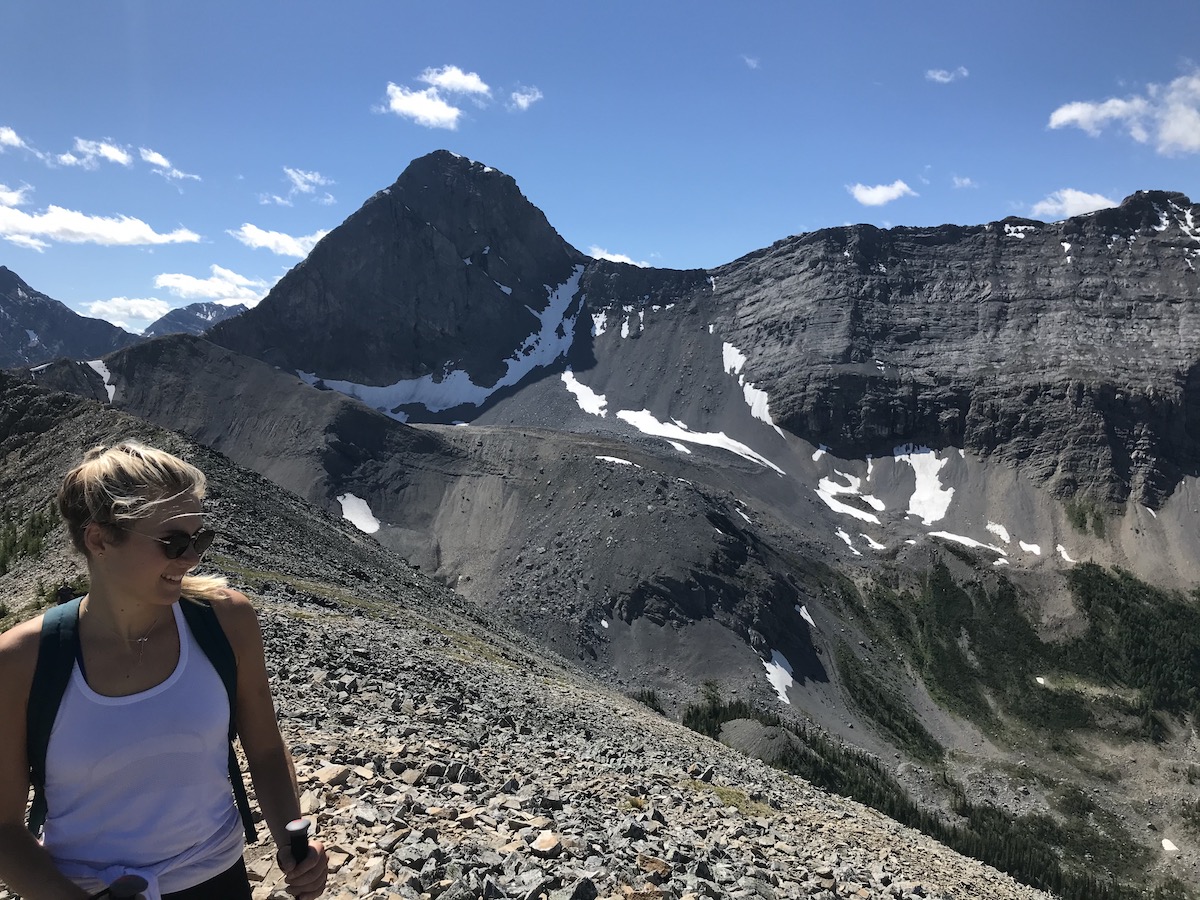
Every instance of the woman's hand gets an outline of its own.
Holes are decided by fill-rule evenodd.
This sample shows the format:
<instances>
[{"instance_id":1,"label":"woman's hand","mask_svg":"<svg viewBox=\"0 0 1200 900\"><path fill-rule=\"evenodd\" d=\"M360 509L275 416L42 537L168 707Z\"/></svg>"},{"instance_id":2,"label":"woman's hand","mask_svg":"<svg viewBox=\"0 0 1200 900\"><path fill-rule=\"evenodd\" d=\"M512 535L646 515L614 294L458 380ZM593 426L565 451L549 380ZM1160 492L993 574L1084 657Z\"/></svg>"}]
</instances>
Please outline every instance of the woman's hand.
<instances>
[{"instance_id":1,"label":"woman's hand","mask_svg":"<svg viewBox=\"0 0 1200 900\"><path fill-rule=\"evenodd\" d=\"M308 842L308 853L302 861L296 863L289 848L280 845L277 851L277 859L281 869L284 873L288 891L298 900L315 900L324 892L328 876L328 860L324 844L317 839Z\"/></svg>"}]
</instances>

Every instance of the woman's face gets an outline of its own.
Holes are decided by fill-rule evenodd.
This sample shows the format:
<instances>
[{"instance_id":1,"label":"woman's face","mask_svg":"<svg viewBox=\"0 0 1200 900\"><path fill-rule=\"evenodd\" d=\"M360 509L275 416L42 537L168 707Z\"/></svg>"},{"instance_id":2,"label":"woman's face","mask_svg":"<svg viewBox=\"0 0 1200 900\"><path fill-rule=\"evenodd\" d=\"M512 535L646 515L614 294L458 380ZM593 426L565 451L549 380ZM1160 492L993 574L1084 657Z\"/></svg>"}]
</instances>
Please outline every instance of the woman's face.
<instances>
[{"instance_id":1,"label":"woman's face","mask_svg":"<svg viewBox=\"0 0 1200 900\"><path fill-rule=\"evenodd\" d=\"M200 558L191 544L176 560L166 556L164 543L159 542L180 533L190 537L204 526L201 504L195 499L170 501L156 508L151 516L132 523L122 529L117 543L105 543L101 556L92 555L100 570L111 584L130 598L153 603L172 603L179 599L182 576L200 563Z\"/></svg>"}]
</instances>

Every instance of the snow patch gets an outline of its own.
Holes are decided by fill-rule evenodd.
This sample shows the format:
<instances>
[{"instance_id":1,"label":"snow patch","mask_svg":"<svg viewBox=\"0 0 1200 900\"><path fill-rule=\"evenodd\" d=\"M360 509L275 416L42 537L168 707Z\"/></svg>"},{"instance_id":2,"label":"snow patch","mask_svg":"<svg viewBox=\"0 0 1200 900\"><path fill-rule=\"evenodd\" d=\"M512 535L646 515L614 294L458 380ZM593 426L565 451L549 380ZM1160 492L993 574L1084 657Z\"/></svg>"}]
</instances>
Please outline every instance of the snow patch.
<instances>
[{"instance_id":1,"label":"snow patch","mask_svg":"<svg viewBox=\"0 0 1200 900\"><path fill-rule=\"evenodd\" d=\"M893 455L898 462L905 462L913 468L916 476L915 489L906 514L919 516L926 527L944 518L954 494L954 488L943 488L937 473L948 463L948 458L938 459L937 454L927 447L915 447L911 444L894 448Z\"/></svg>"},{"instance_id":2,"label":"snow patch","mask_svg":"<svg viewBox=\"0 0 1200 900\"><path fill-rule=\"evenodd\" d=\"M595 458L599 460L615 464L630 466L641 468L640 466L622 458L607 456L596 456Z\"/></svg>"},{"instance_id":3,"label":"snow patch","mask_svg":"<svg viewBox=\"0 0 1200 900\"><path fill-rule=\"evenodd\" d=\"M417 379L402 380L390 385L378 386L323 379L315 373L297 372L297 376L312 386L321 380L326 387L351 396L395 419L406 422L407 416L399 411L399 407L410 404L422 405L430 412L437 412L463 405L480 406L498 390L515 384L536 368L550 365L570 350L576 318L566 318L565 314L577 294L584 267L578 264L566 282L556 288L546 285L549 301L545 310L537 314L541 327L527 338L522 348L506 360L506 373L492 386L480 386L473 383L468 373L462 370L446 371L436 378L433 374Z\"/></svg>"},{"instance_id":4,"label":"snow patch","mask_svg":"<svg viewBox=\"0 0 1200 900\"><path fill-rule=\"evenodd\" d=\"M782 437L783 431L773 421L769 408L769 398L767 393L746 380L743 370L747 356L726 341L722 346L723 354L723 367L726 374L735 375L743 391L744 397L754 417L768 424Z\"/></svg>"},{"instance_id":5,"label":"snow patch","mask_svg":"<svg viewBox=\"0 0 1200 900\"><path fill-rule=\"evenodd\" d=\"M373 514L367 502L351 493L340 494L336 499L341 505L343 518L365 533L376 533L380 528L380 522Z\"/></svg>"},{"instance_id":6,"label":"snow patch","mask_svg":"<svg viewBox=\"0 0 1200 900\"><path fill-rule=\"evenodd\" d=\"M694 433L677 421L669 424L658 421L648 410L633 411L629 410L617 411L616 416L644 433L669 440L715 447L726 450L765 467L769 467L781 475L786 474L782 469L744 444L734 440L723 433Z\"/></svg>"},{"instance_id":7,"label":"snow patch","mask_svg":"<svg viewBox=\"0 0 1200 900\"><path fill-rule=\"evenodd\" d=\"M1059 544L1055 546L1058 553L1059 553L1063 560L1069 563L1074 563L1077 561L1071 557L1063 544Z\"/></svg>"},{"instance_id":8,"label":"snow patch","mask_svg":"<svg viewBox=\"0 0 1200 900\"><path fill-rule=\"evenodd\" d=\"M866 542L871 549L878 551L882 551L887 549L886 545L873 540L870 536L865 533L860 533L860 535Z\"/></svg>"},{"instance_id":9,"label":"snow patch","mask_svg":"<svg viewBox=\"0 0 1200 900\"><path fill-rule=\"evenodd\" d=\"M763 661L768 680L772 685L781 701L790 705L790 700L787 693L788 689L793 685L792 667L784 655L777 650L773 650L771 661Z\"/></svg>"},{"instance_id":10,"label":"snow patch","mask_svg":"<svg viewBox=\"0 0 1200 900\"><path fill-rule=\"evenodd\" d=\"M588 413L602 418L606 416L607 401L605 396L597 393L587 386L578 381L571 369L567 368L560 377L566 387L575 397L577 403L582 410Z\"/></svg>"},{"instance_id":11,"label":"snow patch","mask_svg":"<svg viewBox=\"0 0 1200 900\"><path fill-rule=\"evenodd\" d=\"M818 449L812 454L812 461L819 461L821 457L827 453L829 448L825 445L818 445Z\"/></svg>"},{"instance_id":12,"label":"snow patch","mask_svg":"<svg viewBox=\"0 0 1200 900\"><path fill-rule=\"evenodd\" d=\"M592 336L597 337L605 333L607 325L607 314L602 312L600 313L593 313L591 316L593 321Z\"/></svg>"},{"instance_id":13,"label":"snow patch","mask_svg":"<svg viewBox=\"0 0 1200 900\"><path fill-rule=\"evenodd\" d=\"M807 623L814 628L816 628L816 624L807 609L806 605L795 605L796 610Z\"/></svg>"},{"instance_id":14,"label":"snow patch","mask_svg":"<svg viewBox=\"0 0 1200 900\"><path fill-rule=\"evenodd\" d=\"M1000 538L1006 545L1011 543L1010 535L1006 528L1002 525L989 521L986 526L986 530Z\"/></svg>"},{"instance_id":15,"label":"snow patch","mask_svg":"<svg viewBox=\"0 0 1200 900\"><path fill-rule=\"evenodd\" d=\"M1023 541L1018 541L1019 546L1023 551L1037 555L1041 555L1041 548L1039 544L1027 543Z\"/></svg>"},{"instance_id":16,"label":"snow patch","mask_svg":"<svg viewBox=\"0 0 1200 900\"><path fill-rule=\"evenodd\" d=\"M603 628L607 629L609 628L609 624L607 620L606 619L602 619L600 624Z\"/></svg>"},{"instance_id":17,"label":"snow patch","mask_svg":"<svg viewBox=\"0 0 1200 900\"><path fill-rule=\"evenodd\" d=\"M1165 838L1161 840L1164 851L1169 852L1177 852L1178 848L1171 840Z\"/></svg>"},{"instance_id":18,"label":"snow patch","mask_svg":"<svg viewBox=\"0 0 1200 900\"><path fill-rule=\"evenodd\" d=\"M844 531L844 529L839 528L835 533L837 537L843 540L856 556L862 556L861 552L854 547L850 535Z\"/></svg>"},{"instance_id":19,"label":"snow patch","mask_svg":"<svg viewBox=\"0 0 1200 900\"><path fill-rule=\"evenodd\" d=\"M943 531L937 532L930 532L930 536L954 542L975 549L986 549L1004 556L1008 555L1004 549L995 545L988 544L963 536Z\"/></svg>"},{"instance_id":20,"label":"snow patch","mask_svg":"<svg viewBox=\"0 0 1200 900\"><path fill-rule=\"evenodd\" d=\"M685 445L678 442L669 440L668 443L676 450L689 455L693 452Z\"/></svg>"},{"instance_id":21,"label":"snow patch","mask_svg":"<svg viewBox=\"0 0 1200 900\"><path fill-rule=\"evenodd\" d=\"M100 360L93 360L86 363L102 377L108 396L110 404L113 400L115 395L115 386L111 381L111 375L105 364Z\"/></svg>"}]
</instances>

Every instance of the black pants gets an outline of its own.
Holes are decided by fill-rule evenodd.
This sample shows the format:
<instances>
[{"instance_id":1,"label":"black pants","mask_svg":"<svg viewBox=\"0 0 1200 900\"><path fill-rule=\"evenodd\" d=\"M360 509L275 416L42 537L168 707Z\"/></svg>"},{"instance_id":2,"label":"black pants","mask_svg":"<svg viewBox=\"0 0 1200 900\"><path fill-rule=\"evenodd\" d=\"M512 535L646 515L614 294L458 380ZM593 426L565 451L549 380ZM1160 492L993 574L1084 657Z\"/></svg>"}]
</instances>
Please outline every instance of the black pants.
<instances>
[{"instance_id":1,"label":"black pants","mask_svg":"<svg viewBox=\"0 0 1200 900\"><path fill-rule=\"evenodd\" d=\"M163 894L161 900L251 900L252 893L244 861L240 857L234 865L222 873L200 884L184 890Z\"/></svg>"}]
</instances>

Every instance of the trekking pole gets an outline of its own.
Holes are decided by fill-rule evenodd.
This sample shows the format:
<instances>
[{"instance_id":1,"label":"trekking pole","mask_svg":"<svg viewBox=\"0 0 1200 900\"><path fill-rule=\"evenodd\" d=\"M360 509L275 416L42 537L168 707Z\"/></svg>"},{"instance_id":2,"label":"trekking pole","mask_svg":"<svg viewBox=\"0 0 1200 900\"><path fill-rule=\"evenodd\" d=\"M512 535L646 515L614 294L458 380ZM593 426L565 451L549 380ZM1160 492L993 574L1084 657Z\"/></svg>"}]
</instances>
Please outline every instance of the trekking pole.
<instances>
[{"instance_id":1,"label":"trekking pole","mask_svg":"<svg viewBox=\"0 0 1200 900\"><path fill-rule=\"evenodd\" d=\"M298 864L304 860L308 854L308 837L310 826L309 820L302 818L291 820L286 826L289 839L289 849L294 863Z\"/></svg>"},{"instance_id":2,"label":"trekking pole","mask_svg":"<svg viewBox=\"0 0 1200 900\"><path fill-rule=\"evenodd\" d=\"M137 897L141 892L146 890L148 886L147 880L137 875L123 875L115 880L106 888L99 892L92 895L88 900L102 900L102 898L110 897L116 900L130 900Z\"/></svg>"}]
</instances>

